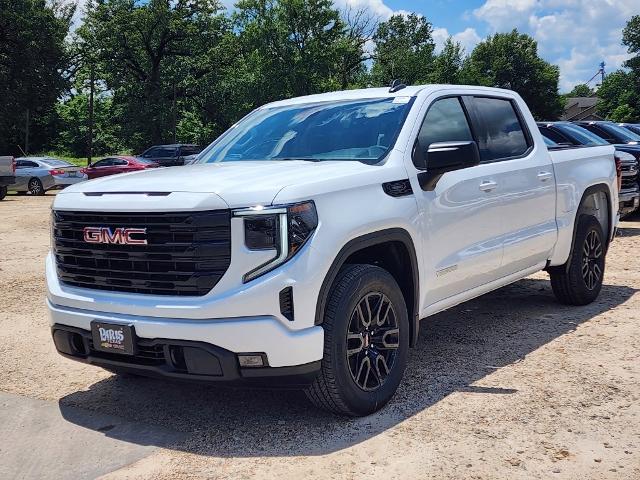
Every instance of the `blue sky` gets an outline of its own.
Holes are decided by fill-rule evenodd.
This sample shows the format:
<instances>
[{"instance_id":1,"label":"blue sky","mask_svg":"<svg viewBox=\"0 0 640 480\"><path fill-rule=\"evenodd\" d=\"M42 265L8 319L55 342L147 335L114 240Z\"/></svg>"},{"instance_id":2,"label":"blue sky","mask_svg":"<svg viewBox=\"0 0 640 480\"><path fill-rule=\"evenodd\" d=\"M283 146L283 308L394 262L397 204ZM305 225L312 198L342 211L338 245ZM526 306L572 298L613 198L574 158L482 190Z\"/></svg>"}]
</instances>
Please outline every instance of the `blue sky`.
<instances>
[{"instance_id":1,"label":"blue sky","mask_svg":"<svg viewBox=\"0 0 640 480\"><path fill-rule=\"evenodd\" d=\"M514 28L531 35L538 41L540 55L549 62L560 65L560 89L564 92L570 90L575 84L586 82L596 73L599 63L604 60L607 65L606 69L610 72L620 67L629 56L621 44L622 30L627 20L634 14L640 14L640 0L419 0L333 0L339 8L346 5L357 8L366 8L383 19L394 13L415 12L423 15L433 24L436 43L441 44L449 35L461 42L469 52L483 38L492 33L509 31Z\"/></svg>"}]
</instances>

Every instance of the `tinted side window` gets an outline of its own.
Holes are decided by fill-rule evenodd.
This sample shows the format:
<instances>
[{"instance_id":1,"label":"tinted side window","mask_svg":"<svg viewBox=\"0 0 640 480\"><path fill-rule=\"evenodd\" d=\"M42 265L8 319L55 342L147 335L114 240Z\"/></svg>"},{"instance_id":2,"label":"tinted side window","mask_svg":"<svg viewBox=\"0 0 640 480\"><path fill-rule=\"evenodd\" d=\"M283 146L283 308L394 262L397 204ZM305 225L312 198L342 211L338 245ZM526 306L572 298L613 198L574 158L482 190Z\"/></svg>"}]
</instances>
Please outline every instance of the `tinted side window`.
<instances>
[{"instance_id":1,"label":"tinted side window","mask_svg":"<svg viewBox=\"0 0 640 480\"><path fill-rule=\"evenodd\" d=\"M472 141L473 137L465 114L458 97L439 99L430 106L418 135L418 140L421 148L425 153L431 144L439 142L466 141ZM419 169L423 166L416 165Z\"/></svg>"},{"instance_id":2,"label":"tinted side window","mask_svg":"<svg viewBox=\"0 0 640 480\"><path fill-rule=\"evenodd\" d=\"M115 166L124 166L128 165L128 162L126 160L120 159L114 159L112 164Z\"/></svg>"},{"instance_id":3,"label":"tinted side window","mask_svg":"<svg viewBox=\"0 0 640 480\"><path fill-rule=\"evenodd\" d=\"M595 134L608 142L615 142L615 139L612 138L611 135L599 127L595 125L591 125L588 124L584 125L579 125L591 132Z\"/></svg>"},{"instance_id":4,"label":"tinted side window","mask_svg":"<svg viewBox=\"0 0 640 480\"><path fill-rule=\"evenodd\" d=\"M554 130L549 128L543 127L539 127L541 133L546 137L559 144L573 143L572 141Z\"/></svg>"},{"instance_id":5,"label":"tinted side window","mask_svg":"<svg viewBox=\"0 0 640 480\"><path fill-rule=\"evenodd\" d=\"M510 100L491 98L475 97L474 102L484 128L483 134L479 139L479 146L482 161L494 161L523 155L530 147L522 125Z\"/></svg>"},{"instance_id":6,"label":"tinted side window","mask_svg":"<svg viewBox=\"0 0 640 480\"><path fill-rule=\"evenodd\" d=\"M200 147L194 146L183 146L181 149L181 155L186 156L200 153L202 149Z\"/></svg>"},{"instance_id":7,"label":"tinted side window","mask_svg":"<svg viewBox=\"0 0 640 480\"><path fill-rule=\"evenodd\" d=\"M176 152L177 153L175 148L159 148L153 153L152 157L158 157L162 158L167 157L172 157L176 156Z\"/></svg>"},{"instance_id":8,"label":"tinted side window","mask_svg":"<svg viewBox=\"0 0 640 480\"><path fill-rule=\"evenodd\" d=\"M101 167L110 166L114 163L112 163L112 159L104 159L99 161L98 161L93 164L93 167Z\"/></svg>"}]
</instances>

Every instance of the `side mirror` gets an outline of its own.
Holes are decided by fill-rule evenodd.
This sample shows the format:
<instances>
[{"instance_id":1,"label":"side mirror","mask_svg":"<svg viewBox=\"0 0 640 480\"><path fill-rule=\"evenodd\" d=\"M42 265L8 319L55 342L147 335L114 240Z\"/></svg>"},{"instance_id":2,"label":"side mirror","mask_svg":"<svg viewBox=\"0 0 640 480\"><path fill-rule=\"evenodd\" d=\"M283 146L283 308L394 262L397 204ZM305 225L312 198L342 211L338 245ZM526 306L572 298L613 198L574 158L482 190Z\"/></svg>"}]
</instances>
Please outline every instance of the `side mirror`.
<instances>
[{"instance_id":1,"label":"side mirror","mask_svg":"<svg viewBox=\"0 0 640 480\"><path fill-rule=\"evenodd\" d=\"M418 176L419 182L423 190L428 191L434 190L437 183L444 173L463 169L475 166L480 163L480 156L479 149L475 141L456 141L454 142L440 142L431 144L425 156L426 172L421 172Z\"/></svg>"}]
</instances>

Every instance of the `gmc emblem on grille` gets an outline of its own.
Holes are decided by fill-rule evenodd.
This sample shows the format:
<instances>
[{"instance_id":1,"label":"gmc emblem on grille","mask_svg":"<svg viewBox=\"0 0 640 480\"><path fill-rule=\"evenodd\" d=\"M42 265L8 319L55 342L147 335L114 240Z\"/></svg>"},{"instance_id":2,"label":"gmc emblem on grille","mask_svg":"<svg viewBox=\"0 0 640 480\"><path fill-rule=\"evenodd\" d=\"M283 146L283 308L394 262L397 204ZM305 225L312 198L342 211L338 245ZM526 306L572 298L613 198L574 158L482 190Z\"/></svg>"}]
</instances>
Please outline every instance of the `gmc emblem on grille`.
<instances>
[{"instance_id":1,"label":"gmc emblem on grille","mask_svg":"<svg viewBox=\"0 0 640 480\"><path fill-rule=\"evenodd\" d=\"M121 227L112 229L108 227L84 227L83 232L85 242L95 244L112 244L135 245L147 245L148 243L146 238L139 238L140 235L146 235L146 228L125 228ZM133 238L134 234L138 236L138 238Z\"/></svg>"}]
</instances>

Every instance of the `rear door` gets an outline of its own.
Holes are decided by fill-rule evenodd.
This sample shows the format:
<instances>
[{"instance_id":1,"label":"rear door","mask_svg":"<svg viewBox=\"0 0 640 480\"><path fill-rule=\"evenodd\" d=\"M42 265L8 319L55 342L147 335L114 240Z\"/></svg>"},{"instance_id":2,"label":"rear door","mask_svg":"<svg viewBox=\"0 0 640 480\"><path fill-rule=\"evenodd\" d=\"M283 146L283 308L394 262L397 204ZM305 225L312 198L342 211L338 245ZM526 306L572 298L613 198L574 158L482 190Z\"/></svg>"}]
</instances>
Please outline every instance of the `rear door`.
<instances>
[{"instance_id":1,"label":"rear door","mask_svg":"<svg viewBox=\"0 0 640 480\"><path fill-rule=\"evenodd\" d=\"M15 188L21 190L26 190L29 180L33 177L40 177L40 168L37 162L30 160L24 159L22 160L17 160L16 165L16 181Z\"/></svg>"},{"instance_id":2,"label":"rear door","mask_svg":"<svg viewBox=\"0 0 640 480\"><path fill-rule=\"evenodd\" d=\"M416 195L422 219L421 224L425 271L429 285L425 306L440 302L498 279L502 256L502 223L499 192L496 188L496 175L499 170L495 164L486 164L446 173L441 177L432 191L424 191L416 179L421 167L414 168L415 176L411 176L412 187ZM471 125L467 102L457 95L444 95L426 103L421 114L422 122L417 136L418 148L426 152L432 143L478 140Z\"/></svg>"},{"instance_id":3,"label":"rear door","mask_svg":"<svg viewBox=\"0 0 640 480\"><path fill-rule=\"evenodd\" d=\"M543 142L536 144L516 100L506 97L492 97L474 96L473 103L478 121L477 130L479 131L481 160L484 164L496 166L499 170L494 177L500 201L500 215L503 220L503 257L500 275L506 276L546 262L556 241L557 231L555 208L556 204L556 191L553 165L547 149ZM530 117L530 125L534 124Z\"/></svg>"}]
</instances>

